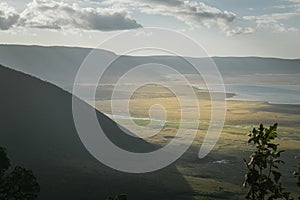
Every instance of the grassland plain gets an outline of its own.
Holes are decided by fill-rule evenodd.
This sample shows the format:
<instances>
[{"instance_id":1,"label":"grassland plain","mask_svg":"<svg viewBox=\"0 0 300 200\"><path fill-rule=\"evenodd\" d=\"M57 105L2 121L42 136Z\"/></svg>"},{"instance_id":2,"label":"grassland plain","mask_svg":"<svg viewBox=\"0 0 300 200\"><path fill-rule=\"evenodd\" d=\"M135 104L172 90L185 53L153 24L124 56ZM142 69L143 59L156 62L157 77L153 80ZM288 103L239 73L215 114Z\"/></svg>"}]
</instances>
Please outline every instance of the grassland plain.
<instances>
[{"instance_id":1,"label":"grassland plain","mask_svg":"<svg viewBox=\"0 0 300 200\"><path fill-rule=\"evenodd\" d=\"M150 121L145 119L149 118L149 108L153 105L158 103L163 106L167 114L167 118L163 128L159 130L159 122L152 124L152 129L156 129L160 133L145 140L157 146L163 146L169 143L176 134L178 128L180 123L187 123L185 127L187 134L194 127L192 123L199 123L197 136L189 149L176 163L177 168L183 175L194 191L194 199L244 199L246 189L242 188L242 183L246 169L243 163L243 158L248 158L254 148L247 143L248 138L247 135L252 128L262 123L269 125L279 122L279 137L277 141L280 145L279 148L287 151L283 154L283 160L287 163L281 167L283 174L283 183L294 193L296 193L296 181L293 176L292 173L300 159L300 106L296 105L281 105L269 104L264 102L244 101L227 101L227 112L225 125L219 140L210 154L203 159L199 159L197 155L209 124L211 115L210 110L210 97L207 92L195 88L200 105L199 110L201 117L199 122L188 121L184 122L180 122L180 113L181 111L178 100L168 89L155 85L149 85L136 91L129 101L131 117L136 117L134 120L138 127L130 127L134 132L145 131L144 126L148 125ZM103 112L111 114L111 100L99 100L95 102L96 108ZM186 111L192 120L197 111L193 107ZM125 99L118 99L119 103L114 105L124 105L122 101L128 101ZM130 119L123 118L121 124L126 124ZM227 94L228 98L235 94Z\"/></svg>"}]
</instances>

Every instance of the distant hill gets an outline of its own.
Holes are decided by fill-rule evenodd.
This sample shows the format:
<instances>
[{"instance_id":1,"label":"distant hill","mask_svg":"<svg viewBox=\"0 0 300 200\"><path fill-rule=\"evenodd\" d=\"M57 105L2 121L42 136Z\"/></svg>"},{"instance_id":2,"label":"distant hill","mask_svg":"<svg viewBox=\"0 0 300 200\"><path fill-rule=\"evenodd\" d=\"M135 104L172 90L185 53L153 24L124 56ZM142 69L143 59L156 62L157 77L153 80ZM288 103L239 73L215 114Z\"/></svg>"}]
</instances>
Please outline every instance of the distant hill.
<instances>
[{"instance_id":1,"label":"distant hill","mask_svg":"<svg viewBox=\"0 0 300 200\"><path fill-rule=\"evenodd\" d=\"M33 46L11 45L0 45L0 63L6 66L10 66L14 69L18 70L55 84L71 92L75 76L82 62L92 49L71 47L49 47ZM218 67L222 75L226 77L234 77L243 75L260 74L300 74L300 59L283 59L269 58L247 57L214 57L213 59ZM190 64L180 58L168 56L122 56L110 65L110 70L105 75L106 81L110 82L116 80L121 74L138 65L149 63L158 63L170 66L184 74L193 74L195 71ZM114 53L102 50L97 50L99 57L99 63L97 67L105 67L101 65L101 57L110 58L114 59L118 57ZM201 64L201 58L194 58L197 62ZM86 77L87 83L90 77Z\"/></svg>"},{"instance_id":2,"label":"distant hill","mask_svg":"<svg viewBox=\"0 0 300 200\"><path fill-rule=\"evenodd\" d=\"M125 174L109 168L100 163L91 156L84 147L79 138L75 129L72 114L72 95L55 86L25 74L0 66L0 146L5 147L14 165L20 165L33 170L41 186L40 200L64 200L68 199L77 200L100 200L112 194L127 193L130 200L151 199L192 199L193 192L185 180L173 165L157 172L142 174ZM130 151L150 151L158 148L140 139L135 138L123 133L114 122L101 113L97 112L98 118L111 141ZM93 108L78 99L83 109L93 109ZM27 69L34 69L27 65Z\"/></svg>"}]
</instances>

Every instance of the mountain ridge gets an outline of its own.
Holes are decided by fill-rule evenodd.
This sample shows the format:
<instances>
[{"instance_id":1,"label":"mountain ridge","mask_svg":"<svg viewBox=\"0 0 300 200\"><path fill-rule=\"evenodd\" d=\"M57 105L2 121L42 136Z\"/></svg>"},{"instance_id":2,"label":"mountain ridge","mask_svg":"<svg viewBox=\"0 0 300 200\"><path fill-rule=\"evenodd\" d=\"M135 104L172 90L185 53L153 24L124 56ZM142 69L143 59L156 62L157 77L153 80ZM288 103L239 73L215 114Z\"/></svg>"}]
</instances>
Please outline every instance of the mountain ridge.
<instances>
[{"instance_id":1,"label":"mountain ridge","mask_svg":"<svg viewBox=\"0 0 300 200\"><path fill-rule=\"evenodd\" d=\"M191 189L176 168L172 165L160 171L146 174L132 174L122 173L103 165L89 154L78 137L72 117L72 95L58 87L0 65L0 90L1 94L0 103L0 145L6 148L9 156L12 160L14 165L20 165L33 170L41 186L41 192L38 199L59 199L104 199L109 195L119 193L127 193L130 199L171 199L175 197L184 195L181 199L192 199L188 194L193 194ZM122 148L134 152L151 151L157 148L147 143L140 139L135 138L123 133L114 121L97 111L98 119L110 140ZM95 109L78 99L77 99L84 109Z\"/></svg>"},{"instance_id":2,"label":"mountain ridge","mask_svg":"<svg viewBox=\"0 0 300 200\"><path fill-rule=\"evenodd\" d=\"M18 44L0 44L0 46L9 47L7 46L18 47L31 47L50 48L69 48L87 50L91 50L95 49L96 50L100 50L112 53L112 54L119 55L115 53L114 52L102 49L87 47L76 46L52 45L36 45ZM255 58L268 59L287 60L300 60L300 58L287 58L281 57L263 56L248 55L246 56L232 56L234 55L222 56L216 55L214 56L209 56L207 57L214 58ZM139 56L138 55L134 56L129 56L132 57L171 57L167 55L150 55L152 56L143 55ZM183 57L190 58L198 58L196 57L185 56Z\"/></svg>"},{"instance_id":3,"label":"mountain ridge","mask_svg":"<svg viewBox=\"0 0 300 200\"><path fill-rule=\"evenodd\" d=\"M56 85L72 93L72 90L76 75L83 61L85 60L91 49L74 47L51 47L31 46L9 45L0 45L0 64L33 76ZM243 57L213 57L212 59L218 68L225 81L238 76L261 74L300 74L300 59L292 60L273 58ZM113 59L119 58L109 66L102 78L102 83L112 83L117 81L123 74L137 66L152 63L156 63L169 66L182 74L193 74L197 73L193 66L185 60L177 57L155 56L146 57L132 56L123 56L119 57L114 53L103 50L96 50L97 55L99 55L99 63L94 66L93 70L97 71L97 67L106 67L104 61L100 58ZM194 61L199 64L201 71L201 64L206 64L209 58L190 58ZM89 83L89 77L83 77L82 81ZM204 73L209 73L209 71L204 71Z\"/></svg>"}]
</instances>

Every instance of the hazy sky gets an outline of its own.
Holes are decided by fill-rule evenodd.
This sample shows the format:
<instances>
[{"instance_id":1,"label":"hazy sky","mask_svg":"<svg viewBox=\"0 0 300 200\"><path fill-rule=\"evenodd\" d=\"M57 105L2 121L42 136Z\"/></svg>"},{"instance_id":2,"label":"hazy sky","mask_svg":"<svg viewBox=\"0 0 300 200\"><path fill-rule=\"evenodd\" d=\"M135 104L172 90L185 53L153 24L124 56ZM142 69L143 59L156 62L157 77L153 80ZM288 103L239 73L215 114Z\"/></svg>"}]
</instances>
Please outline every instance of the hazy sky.
<instances>
[{"instance_id":1,"label":"hazy sky","mask_svg":"<svg viewBox=\"0 0 300 200\"><path fill-rule=\"evenodd\" d=\"M93 47L109 37L121 31L133 29L143 29L143 27L160 27L175 30L190 36L204 47L210 56L251 56L274 57L300 58L300 0L182 0L83 0L79 1L71 0L56 1L50 0L0 0L0 43L12 44L59 45Z\"/></svg>"}]
</instances>

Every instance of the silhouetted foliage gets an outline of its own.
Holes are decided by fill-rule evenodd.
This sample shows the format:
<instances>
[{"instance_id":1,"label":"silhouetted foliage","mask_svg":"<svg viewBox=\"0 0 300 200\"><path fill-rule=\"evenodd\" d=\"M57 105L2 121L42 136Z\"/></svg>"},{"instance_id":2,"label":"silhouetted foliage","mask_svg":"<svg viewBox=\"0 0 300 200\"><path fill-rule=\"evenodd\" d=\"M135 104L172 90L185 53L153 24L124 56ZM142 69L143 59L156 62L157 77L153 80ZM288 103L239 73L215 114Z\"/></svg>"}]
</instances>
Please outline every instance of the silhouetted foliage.
<instances>
[{"instance_id":1,"label":"silhouetted foliage","mask_svg":"<svg viewBox=\"0 0 300 200\"><path fill-rule=\"evenodd\" d=\"M10 166L10 161L8 157L7 156L6 151L4 148L0 147L0 199L3 200L14 200L12 199L21 200L32 200L36 199L38 193L39 193L40 189L39 185L36 180L31 170L28 170L24 168L17 166L9 173L7 171L9 170Z\"/></svg>"},{"instance_id":2,"label":"silhouetted foliage","mask_svg":"<svg viewBox=\"0 0 300 200\"><path fill-rule=\"evenodd\" d=\"M278 170L280 164L284 164L284 161L280 160L280 155L285 151L278 151L278 144L272 143L272 142L277 136L277 124L275 124L269 128L265 128L262 123L258 129L253 129L250 133L248 143L252 143L256 146L256 150L250 155L250 159L249 163L245 158L244 161L249 171L245 175L245 181L243 185L245 187L249 186L250 188L246 196L246 199L257 200L262 200L266 199L270 200L279 199L279 198L288 200L292 199L289 192L285 192L283 186L280 182L281 174Z\"/></svg>"},{"instance_id":3,"label":"silhouetted foliage","mask_svg":"<svg viewBox=\"0 0 300 200\"><path fill-rule=\"evenodd\" d=\"M108 197L106 200L127 200L127 195L125 194L116 194L118 195Z\"/></svg>"},{"instance_id":4,"label":"silhouetted foliage","mask_svg":"<svg viewBox=\"0 0 300 200\"><path fill-rule=\"evenodd\" d=\"M298 168L297 171L294 172L294 175L297 179L297 185L299 188L299 193L300 191L300 164L298 164ZM299 195L298 200L300 200L300 196Z\"/></svg>"},{"instance_id":5,"label":"silhouetted foliage","mask_svg":"<svg viewBox=\"0 0 300 200\"><path fill-rule=\"evenodd\" d=\"M10 161L6 154L6 152L4 148L0 147L0 177L1 179L4 173L10 166Z\"/></svg>"}]
</instances>

